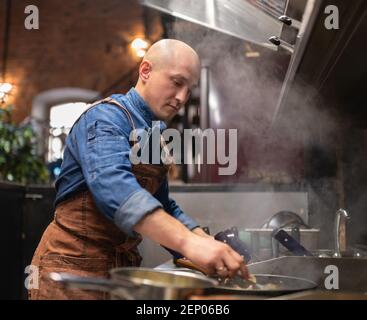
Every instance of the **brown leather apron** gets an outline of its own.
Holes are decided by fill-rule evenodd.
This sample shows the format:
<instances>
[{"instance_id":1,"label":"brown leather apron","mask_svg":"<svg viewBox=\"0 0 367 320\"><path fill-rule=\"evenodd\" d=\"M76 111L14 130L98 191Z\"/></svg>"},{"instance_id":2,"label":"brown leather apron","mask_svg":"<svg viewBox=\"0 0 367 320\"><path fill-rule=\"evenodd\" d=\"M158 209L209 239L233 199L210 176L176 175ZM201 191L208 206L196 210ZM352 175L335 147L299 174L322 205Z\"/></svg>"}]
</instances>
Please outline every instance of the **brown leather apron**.
<instances>
[{"instance_id":1,"label":"brown leather apron","mask_svg":"<svg viewBox=\"0 0 367 320\"><path fill-rule=\"evenodd\" d=\"M73 289L66 289L48 278L49 272L66 272L81 276L104 277L109 277L108 271L112 268L127 266L139 266L142 260L137 248L142 239L140 235L136 238L130 238L113 223L99 212L89 190L74 195L56 206L54 218L44 233L33 257L32 264L38 267L38 289L29 289L29 299L109 299L109 294L102 292ZM132 164L132 170L140 185L152 194L158 190L168 172L170 165ZM133 129L135 128L131 115L125 107L115 100L108 98L94 103L90 107L103 102L115 104L124 110ZM137 144L137 140L133 138L133 145Z\"/></svg>"}]
</instances>

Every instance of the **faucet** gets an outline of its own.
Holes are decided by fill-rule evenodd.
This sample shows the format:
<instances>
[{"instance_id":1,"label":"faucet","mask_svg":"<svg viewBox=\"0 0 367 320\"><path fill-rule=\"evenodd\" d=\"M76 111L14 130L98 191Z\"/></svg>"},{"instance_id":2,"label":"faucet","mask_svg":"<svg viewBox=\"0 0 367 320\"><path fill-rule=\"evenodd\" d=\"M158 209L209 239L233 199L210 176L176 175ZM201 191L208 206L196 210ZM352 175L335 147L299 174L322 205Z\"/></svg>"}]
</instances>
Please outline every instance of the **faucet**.
<instances>
[{"instance_id":1,"label":"faucet","mask_svg":"<svg viewBox=\"0 0 367 320\"><path fill-rule=\"evenodd\" d=\"M334 239L335 251L333 255L335 257L341 257L343 251L346 251L346 224L347 220L351 217L348 215L347 211L343 209L339 209L336 213L334 229Z\"/></svg>"}]
</instances>

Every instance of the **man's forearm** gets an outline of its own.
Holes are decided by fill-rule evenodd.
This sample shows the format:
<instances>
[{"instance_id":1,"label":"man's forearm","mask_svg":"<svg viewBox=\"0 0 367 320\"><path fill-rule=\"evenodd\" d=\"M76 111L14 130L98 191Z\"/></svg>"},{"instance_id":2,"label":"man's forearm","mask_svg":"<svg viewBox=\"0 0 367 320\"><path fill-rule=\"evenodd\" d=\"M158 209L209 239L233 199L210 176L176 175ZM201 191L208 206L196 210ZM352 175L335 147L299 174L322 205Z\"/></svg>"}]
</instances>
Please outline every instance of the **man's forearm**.
<instances>
[{"instance_id":1,"label":"man's forearm","mask_svg":"<svg viewBox=\"0 0 367 320\"><path fill-rule=\"evenodd\" d=\"M192 232L200 236L207 237L212 237L206 233L202 228L198 227L197 227L193 229Z\"/></svg>"},{"instance_id":2,"label":"man's forearm","mask_svg":"<svg viewBox=\"0 0 367 320\"><path fill-rule=\"evenodd\" d=\"M157 209L152 213L145 216L134 228L135 231L143 235L164 246L184 254L185 246L190 238L197 236L192 232L184 225L179 221L170 215L162 209Z\"/></svg>"}]
</instances>

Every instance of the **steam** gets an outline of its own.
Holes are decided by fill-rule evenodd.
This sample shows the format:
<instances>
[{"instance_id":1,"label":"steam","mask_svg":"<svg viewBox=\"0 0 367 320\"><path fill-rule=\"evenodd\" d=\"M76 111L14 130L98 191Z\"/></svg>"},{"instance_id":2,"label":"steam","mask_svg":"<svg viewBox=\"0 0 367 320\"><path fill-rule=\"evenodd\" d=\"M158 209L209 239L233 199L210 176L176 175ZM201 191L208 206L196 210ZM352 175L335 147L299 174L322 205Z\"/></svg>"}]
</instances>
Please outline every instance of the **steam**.
<instances>
[{"instance_id":1,"label":"steam","mask_svg":"<svg viewBox=\"0 0 367 320\"><path fill-rule=\"evenodd\" d=\"M281 89L290 58L290 54L283 51L274 51L183 21L176 21L167 36L184 41L190 45L198 52L203 64L208 66L211 74L210 91L213 95L211 107L215 106L215 110L210 109L211 117L210 127L238 129L238 145L239 169L236 174L223 182L241 182L248 181L278 183L307 183L311 207L309 207L309 221L311 226L321 229L320 246L332 248L333 240L333 221L336 210L345 203L342 186L340 145L342 140L341 134L340 116L330 101L318 100L312 84L304 84L292 89L288 100L273 122ZM247 212L242 226L248 226L256 212ZM250 49L260 53L259 58L246 58L245 51Z\"/></svg>"}]
</instances>

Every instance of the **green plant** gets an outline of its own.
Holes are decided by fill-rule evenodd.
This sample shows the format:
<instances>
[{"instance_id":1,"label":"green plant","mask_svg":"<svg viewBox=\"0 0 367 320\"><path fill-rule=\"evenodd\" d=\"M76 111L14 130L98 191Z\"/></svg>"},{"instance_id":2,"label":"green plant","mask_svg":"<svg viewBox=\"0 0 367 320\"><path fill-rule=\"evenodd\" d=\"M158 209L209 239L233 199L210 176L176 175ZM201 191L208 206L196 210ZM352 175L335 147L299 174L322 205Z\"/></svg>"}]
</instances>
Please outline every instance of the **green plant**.
<instances>
[{"instance_id":1,"label":"green plant","mask_svg":"<svg viewBox=\"0 0 367 320\"><path fill-rule=\"evenodd\" d=\"M23 124L17 125L12 120L12 107L10 106L4 108L0 108L0 179L25 184L40 184L49 182L49 173L47 168L41 157L37 155L36 146L37 137L32 127L28 124Z\"/></svg>"}]
</instances>

